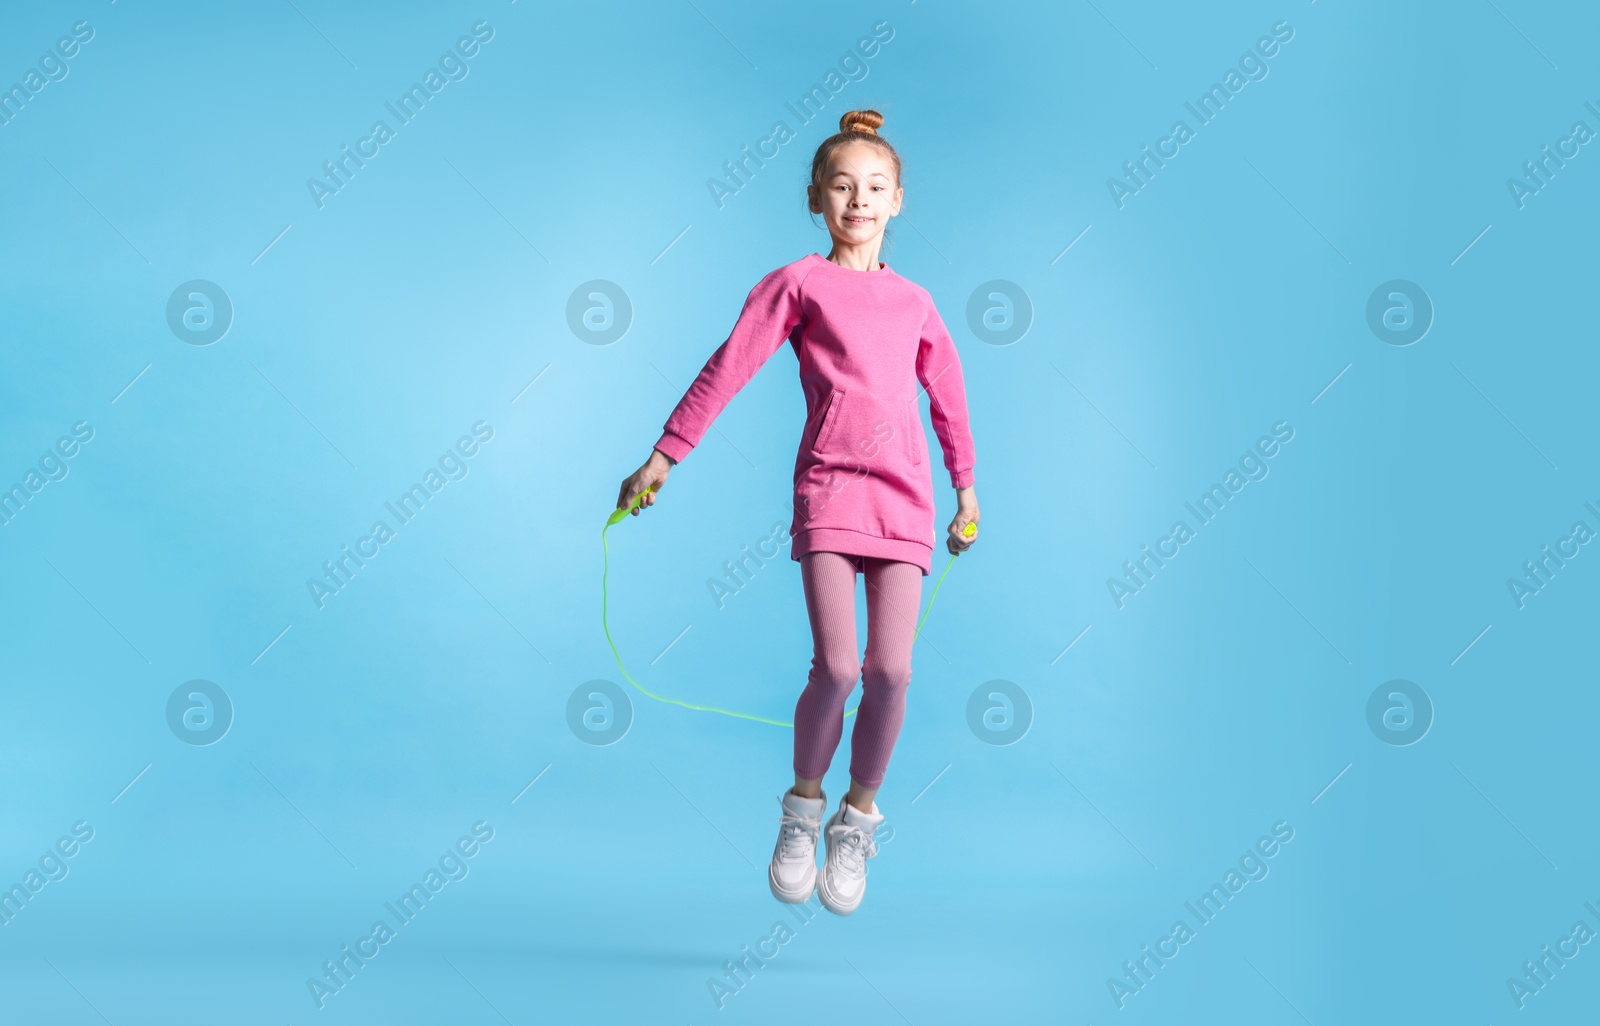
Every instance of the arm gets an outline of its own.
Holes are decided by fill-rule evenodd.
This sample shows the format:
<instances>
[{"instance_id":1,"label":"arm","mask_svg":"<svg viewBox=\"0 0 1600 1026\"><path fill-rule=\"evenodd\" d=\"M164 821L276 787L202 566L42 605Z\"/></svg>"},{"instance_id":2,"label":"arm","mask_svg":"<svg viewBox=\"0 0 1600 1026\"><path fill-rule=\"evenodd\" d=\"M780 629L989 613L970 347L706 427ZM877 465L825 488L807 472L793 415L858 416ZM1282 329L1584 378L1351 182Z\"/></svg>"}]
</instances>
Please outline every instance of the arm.
<instances>
[{"instance_id":1,"label":"arm","mask_svg":"<svg viewBox=\"0 0 1600 1026\"><path fill-rule=\"evenodd\" d=\"M711 424L732 399L778 349L801 319L800 278L792 269L781 268L768 274L750 291L733 330L705 364L665 422L663 431L654 448L674 463L680 462L700 441Z\"/></svg>"},{"instance_id":2,"label":"arm","mask_svg":"<svg viewBox=\"0 0 1600 1026\"><path fill-rule=\"evenodd\" d=\"M947 546L952 553L966 551L976 539L976 534L969 538L963 533L968 523L977 523L979 513L974 484L975 452L969 424L963 374L956 347L930 298L916 357L916 375L929 395L931 417L943 454L943 461L957 494L958 511L947 530Z\"/></svg>"},{"instance_id":3,"label":"arm","mask_svg":"<svg viewBox=\"0 0 1600 1026\"><path fill-rule=\"evenodd\" d=\"M680 462L700 441L716 417L783 343L800 320L800 277L791 269L781 268L766 275L749 293L732 332L711 356L672 411L647 461L623 482L616 508L629 507L635 496L644 493L633 515L654 504L656 493L665 482L670 468Z\"/></svg>"}]
</instances>

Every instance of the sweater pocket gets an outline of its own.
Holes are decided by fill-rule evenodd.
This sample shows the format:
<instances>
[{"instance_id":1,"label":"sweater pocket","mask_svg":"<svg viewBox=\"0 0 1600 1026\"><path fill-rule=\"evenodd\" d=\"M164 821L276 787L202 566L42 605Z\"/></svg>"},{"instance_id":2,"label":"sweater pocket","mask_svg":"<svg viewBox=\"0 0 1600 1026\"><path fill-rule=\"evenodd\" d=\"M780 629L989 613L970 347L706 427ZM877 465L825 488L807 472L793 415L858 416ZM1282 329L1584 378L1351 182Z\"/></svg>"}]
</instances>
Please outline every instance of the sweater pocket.
<instances>
[{"instance_id":1,"label":"sweater pocket","mask_svg":"<svg viewBox=\"0 0 1600 1026\"><path fill-rule=\"evenodd\" d=\"M869 390L847 390L833 389L821 416L812 453L824 464L851 469L857 475L877 467L880 471L888 465L902 464L905 457L895 455L896 451L904 453L904 413L891 404L880 401Z\"/></svg>"},{"instance_id":2,"label":"sweater pocket","mask_svg":"<svg viewBox=\"0 0 1600 1026\"><path fill-rule=\"evenodd\" d=\"M834 388L830 393L825 407L819 422L812 449L818 455L828 454L827 446L832 432L840 418L840 414L845 392Z\"/></svg>"}]
</instances>

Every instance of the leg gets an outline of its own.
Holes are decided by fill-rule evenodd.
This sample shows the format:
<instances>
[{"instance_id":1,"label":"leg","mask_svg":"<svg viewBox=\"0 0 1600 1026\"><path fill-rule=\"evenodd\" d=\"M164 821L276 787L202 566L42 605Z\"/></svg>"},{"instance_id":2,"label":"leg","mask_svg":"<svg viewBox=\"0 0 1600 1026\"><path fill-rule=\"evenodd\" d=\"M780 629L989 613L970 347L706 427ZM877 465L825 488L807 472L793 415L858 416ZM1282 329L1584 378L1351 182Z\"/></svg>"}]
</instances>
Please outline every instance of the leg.
<instances>
[{"instance_id":1,"label":"leg","mask_svg":"<svg viewBox=\"0 0 1600 1026\"><path fill-rule=\"evenodd\" d=\"M861 812L872 812L875 792L881 786L893 748L903 722L923 576L918 565L888 559L868 559L865 566L869 634L863 668L863 695L852 737L851 785L846 801Z\"/></svg>"},{"instance_id":2,"label":"leg","mask_svg":"<svg viewBox=\"0 0 1600 1026\"><path fill-rule=\"evenodd\" d=\"M855 620L856 557L834 552L818 551L804 554L800 561L807 608L813 636L814 654L806 686L798 700L794 717L794 794L810 798L821 796L820 785L842 736L844 705L862 670L857 651Z\"/></svg>"}]
</instances>

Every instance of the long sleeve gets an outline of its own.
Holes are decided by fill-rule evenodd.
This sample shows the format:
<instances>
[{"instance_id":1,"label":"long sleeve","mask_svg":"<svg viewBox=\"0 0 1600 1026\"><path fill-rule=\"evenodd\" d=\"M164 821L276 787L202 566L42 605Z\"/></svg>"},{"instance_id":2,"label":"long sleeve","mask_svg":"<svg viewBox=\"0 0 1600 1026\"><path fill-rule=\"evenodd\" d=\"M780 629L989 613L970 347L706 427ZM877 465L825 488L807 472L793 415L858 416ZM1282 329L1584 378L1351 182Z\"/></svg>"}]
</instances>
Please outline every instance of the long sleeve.
<instances>
[{"instance_id":1,"label":"long sleeve","mask_svg":"<svg viewBox=\"0 0 1600 1026\"><path fill-rule=\"evenodd\" d=\"M927 316L922 328L916 361L916 375L929 395L931 419L942 450L944 464L950 475L952 486L957 489L974 485L975 449L970 429L962 369L956 348L932 300L930 296L926 299Z\"/></svg>"},{"instance_id":2,"label":"long sleeve","mask_svg":"<svg viewBox=\"0 0 1600 1026\"><path fill-rule=\"evenodd\" d=\"M701 441L708 428L736 394L782 345L801 319L800 285L803 277L791 266L771 271L748 294L742 310L728 338L715 350L666 420L664 430L655 447L678 463Z\"/></svg>"}]
</instances>

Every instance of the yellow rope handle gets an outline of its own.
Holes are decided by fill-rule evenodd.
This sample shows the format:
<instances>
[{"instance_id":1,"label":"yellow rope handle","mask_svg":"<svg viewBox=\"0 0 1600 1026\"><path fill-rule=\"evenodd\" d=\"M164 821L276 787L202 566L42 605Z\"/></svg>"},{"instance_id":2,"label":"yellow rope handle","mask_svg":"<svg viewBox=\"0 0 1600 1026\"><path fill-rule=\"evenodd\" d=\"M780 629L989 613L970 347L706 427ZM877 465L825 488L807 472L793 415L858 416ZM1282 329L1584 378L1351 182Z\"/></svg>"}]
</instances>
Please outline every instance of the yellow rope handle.
<instances>
[{"instance_id":1,"label":"yellow rope handle","mask_svg":"<svg viewBox=\"0 0 1600 1026\"><path fill-rule=\"evenodd\" d=\"M607 609L609 557L606 532L638 506L645 493L640 491L627 507L618 508L608 518L602 530L603 567L602 584L602 623L606 638L616 659L619 670L630 684L642 694L657 701L680 706L688 709L713 713L779 726L793 728L793 723L710 706L697 704L654 694L637 683L625 669L616 646L609 632ZM927 608L914 633L914 639L920 635L921 626L926 620L943 579L953 564L958 553L952 553L950 559L936 583ZM962 533L969 538L975 536L977 524L969 521ZM859 706L847 710L846 717L855 713ZM654 491L656 486L652 485L648 491Z\"/></svg>"}]
</instances>

